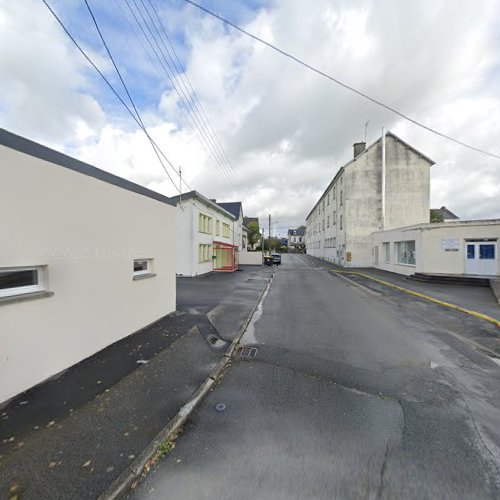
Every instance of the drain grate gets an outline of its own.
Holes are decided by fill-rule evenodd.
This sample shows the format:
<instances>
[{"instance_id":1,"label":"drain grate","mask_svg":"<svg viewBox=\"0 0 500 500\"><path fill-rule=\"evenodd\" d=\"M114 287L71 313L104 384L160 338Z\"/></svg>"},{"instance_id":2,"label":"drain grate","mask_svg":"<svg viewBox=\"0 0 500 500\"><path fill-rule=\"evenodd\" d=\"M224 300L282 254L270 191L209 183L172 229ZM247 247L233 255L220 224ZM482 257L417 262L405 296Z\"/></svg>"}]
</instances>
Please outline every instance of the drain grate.
<instances>
[{"instance_id":1,"label":"drain grate","mask_svg":"<svg viewBox=\"0 0 500 500\"><path fill-rule=\"evenodd\" d=\"M237 355L240 357L251 358L255 358L259 349L256 347L239 347L237 351Z\"/></svg>"}]
</instances>

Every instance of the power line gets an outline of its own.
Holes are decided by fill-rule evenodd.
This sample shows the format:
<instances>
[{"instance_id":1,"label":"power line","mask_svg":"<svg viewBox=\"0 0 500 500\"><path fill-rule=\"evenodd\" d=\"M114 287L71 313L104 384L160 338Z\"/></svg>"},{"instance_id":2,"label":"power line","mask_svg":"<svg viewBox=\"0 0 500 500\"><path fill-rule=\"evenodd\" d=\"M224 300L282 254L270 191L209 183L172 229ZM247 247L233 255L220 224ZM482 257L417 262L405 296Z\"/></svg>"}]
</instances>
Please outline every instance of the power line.
<instances>
[{"instance_id":1,"label":"power line","mask_svg":"<svg viewBox=\"0 0 500 500\"><path fill-rule=\"evenodd\" d=\"M89 0L84 0L84 1L91 16L97 31L101 40L112 63L116 71L125 91L134 110L138 120L142 129L145 133L150 143L153 148L158 159L172 182L173 181L167 171L159 154L156 146L152 139L147 131L143 121L125 82L109 48L100 29L96 19L88 1ZM178 190L181 192L182 184ZM175 172L175 168L171 165L174 170ZM182 183L182 177L181 180Z\"/></svg>"},{"instance_id":2,"label":"power line","mask_svg":"<svg viewBox=\"0 0 500 500\"><path fill-rule=\"evenodd\" d=\"M269 42L249 32L232 22L226 19L212 11L198 4L191 0L183 0L187 3L195 7L249 37L261 43L302 66L312 71L346 89L383 108L411 123L425 130L469 149L500 160L500 155L487 151L464 142L430 127L391 106L390 106L347 84L311 65L299 58Z\"/></svg>"},{"instance_id":3,"label":"power line","mask_svg":"<svg viewBox=\"0 0 500 500\"><path fill-rule=\"evenodd\" d=\"M137 118L132 111L117 92L109 81L93 61L78 43L55 12L51 7L46 0L41 0L59 24L65 33L92 67L93 67L113 93L132 117L137 124L146 134L161 153L170 166L175 169L170 161L161 151L157 145L149 136L147 130L143 129ZM177 190L178 189L172 178L162 163L162 166L169 179Z\"/></svg>"},{"instance_id":4,"label":"power line","mask_svg":"<svg viewBox=\"0 0 500 500\"><path fill-rule=\"evenodd\" d=\"M243 193L247 195L246 190L239 180L235 170L227 156L227 155L217 134L214 129L202 105L200 100L187 75L182 69L182 64L159 15L151 0L147 0L153 11L158 21L164 35L169 45L175 60L170 56L173 64L186 91L195 108L199 113L204 125L213 137L215 143L216 149L220 154L223 161L227 166L233 177L236 183Z\"/></svg>"},{"instance_id":5,"label":"power line","mask_svg":"<svg viewBox=\"0 0 500 500\"><path fill-rule=\"evenodd\" d=\"M192 123L194 127L200 134L200 142L208 156L214 163L216 167L220 169L222 174L227 178L232 188L236 192L241 191L228 173L218 157L213 152L213 147L206 132L202 126L185 93L182 89L178 87L175 81L176 75L163 50L160 44L162 41L164 48L168 51L154 22L149 11L144 4L143 0L140 0L144 10L149 18L152 25L158 36L154 34L149 22L145 18L143 12L139 7L136 0L132 0L135 8L142 21L139 20L134 10L131 6L128 0L125 0L128 8L132 14L144 37L161 65L179 100L184 107L178 106ZM152 39L157 48L152 44ZM145 28L149 32L149 36L146 32ZM170 54L169 55L171 60L173 60Z\"/></svg>"}]
</instances>

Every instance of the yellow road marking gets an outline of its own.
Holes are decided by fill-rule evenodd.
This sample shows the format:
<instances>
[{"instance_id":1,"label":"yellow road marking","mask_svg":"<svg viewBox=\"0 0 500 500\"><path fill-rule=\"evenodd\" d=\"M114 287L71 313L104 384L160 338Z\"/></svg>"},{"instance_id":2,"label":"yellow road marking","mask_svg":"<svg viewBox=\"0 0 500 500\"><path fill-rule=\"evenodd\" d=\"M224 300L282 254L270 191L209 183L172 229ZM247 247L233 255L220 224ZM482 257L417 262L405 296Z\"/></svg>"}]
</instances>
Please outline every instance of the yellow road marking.
<instances>
[{"instance_id":1,"label":"yellow road marking","mask_svg":"<svg viewBox=\"0 0 500 500\"><path fill-rule=\"evenodd\" d=\"M494 318L482 313L461 307L421 293L395 285L391 283L378 279L366 274L354 271L349 271L331 270L332 273L358 275L369 279L376 282L403 292L448 308L453 309L494 324L500 329L500 321Z\"/></svg>"}]
</instances>

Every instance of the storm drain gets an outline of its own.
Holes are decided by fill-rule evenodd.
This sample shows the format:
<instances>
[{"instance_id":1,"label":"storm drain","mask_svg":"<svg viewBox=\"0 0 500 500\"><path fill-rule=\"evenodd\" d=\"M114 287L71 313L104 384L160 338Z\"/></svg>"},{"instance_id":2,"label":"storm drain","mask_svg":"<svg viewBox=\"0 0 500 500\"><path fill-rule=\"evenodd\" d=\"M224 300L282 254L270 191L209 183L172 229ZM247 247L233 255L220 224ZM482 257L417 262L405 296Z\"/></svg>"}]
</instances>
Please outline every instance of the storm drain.
<instances>
[{"instance_id":1,"label":"storm drain","mask_svg":"<svg viewBox=\"0 0 500 500\"><path fill-rule=\"evenodd\" d=\"M237 356L247 358L255 358L259 349L256 347L239 347L236 352Z\"/></svg>"}]
</instances>

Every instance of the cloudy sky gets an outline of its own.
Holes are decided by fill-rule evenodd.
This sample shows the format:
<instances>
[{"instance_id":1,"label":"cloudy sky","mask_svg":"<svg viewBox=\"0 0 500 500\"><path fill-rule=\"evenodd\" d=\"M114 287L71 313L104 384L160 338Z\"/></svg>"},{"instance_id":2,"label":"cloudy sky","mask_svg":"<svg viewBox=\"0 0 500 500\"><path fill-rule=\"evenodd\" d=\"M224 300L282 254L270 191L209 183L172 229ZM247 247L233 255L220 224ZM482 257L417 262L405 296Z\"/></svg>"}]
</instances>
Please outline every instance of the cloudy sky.
<instances>
[{"instance_id":1,"label":"cloudy sky","mask_svg":"<svg viewBox=\"0 0 500 500\"><path fill-rule=\"evenodd\" d=\"M363 140L368 120L367 142L377 140L384 125L437 162L432 168L431 205L445 205L463 218L500 217L500 160L470 151L426 132L309 71L180 0L89 0L101 29L149 133L192 188L220 201L243 199L245 215L274 216L276 234L301 223L338 168L352 157L352 143ZM428 125L478 147L500 155L500 1L471 2L467 0L314 0L200 0L201 4L324 71ZM168 195L176 195L176 188L166 175L147 138L106 85L69 40L41 0L0 1L0 126ZM99 38L83 0L47 0L57 14L126 102L127 96ZM170 42L175 49L174 62L168 60L167 49L172 52Z\"/></svg>"}]
</instances>

